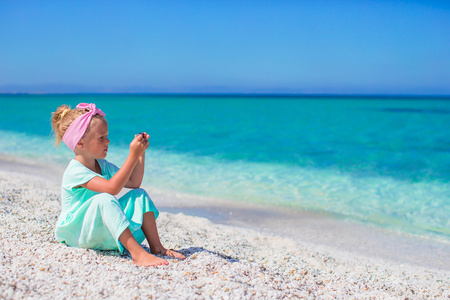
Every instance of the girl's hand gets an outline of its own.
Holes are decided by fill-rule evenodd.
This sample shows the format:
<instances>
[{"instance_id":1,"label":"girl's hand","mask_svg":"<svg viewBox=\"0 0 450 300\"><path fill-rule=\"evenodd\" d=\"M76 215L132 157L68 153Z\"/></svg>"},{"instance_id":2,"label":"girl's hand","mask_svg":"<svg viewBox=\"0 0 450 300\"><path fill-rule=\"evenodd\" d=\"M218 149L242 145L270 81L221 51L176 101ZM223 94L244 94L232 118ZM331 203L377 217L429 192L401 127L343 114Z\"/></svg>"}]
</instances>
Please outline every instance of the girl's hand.
<instances>
[{"instance_id":1,"label":"girl's hand","mask_svg":"<svg viewBox=\"0 0 450 300\"><path fill-rule=\"evenodd\" d=\"M141 133L141 134L143 138L144 143L146 147L147 150L149 146L149 140L150 136L145 132Z\"/></svg>"},{"instance_id":2,"label":"girl's hand","mask_svg":"<svg viewBox=\"0 0 450 300\"><path fill-rule=\"evenodd\" d=\"M150 136L145 132L141 133L136 135L138 136L142 136L142 137L141 141L145 147L145 149L148 149L149 145L149 138Z\"/></svg>"},{"instance_id":3,"label":"girl's hand","mask_svg":"<svg viewBox=\"0 0 450 300\"><path fill-rule=\"evenodd\" d=\"M148 142L149 135L145 133L140 133L142 134L137 134L133 140L130 145L130 152L134 153L139 156L141 156L149 146L149 140Z\"/></svg>"}]
</instances>

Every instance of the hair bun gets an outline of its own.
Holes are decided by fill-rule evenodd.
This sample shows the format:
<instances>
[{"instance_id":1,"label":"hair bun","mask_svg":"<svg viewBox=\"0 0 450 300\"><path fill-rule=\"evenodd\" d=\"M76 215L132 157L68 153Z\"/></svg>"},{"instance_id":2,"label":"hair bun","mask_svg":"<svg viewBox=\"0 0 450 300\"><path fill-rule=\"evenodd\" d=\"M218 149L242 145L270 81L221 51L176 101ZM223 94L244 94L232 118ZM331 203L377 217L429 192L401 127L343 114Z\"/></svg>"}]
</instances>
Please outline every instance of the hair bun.
<instances>
[{"instance_id":1,"label":"hair bun","mask_svg":"<svg viewBox=\"0 0 450 300\"><path fill-rule=\"evenodd\" d=\"M60 115L60 119L63 119L66 114L71 110L70 108L66 108Z\"/></svg>"}]
</instances>

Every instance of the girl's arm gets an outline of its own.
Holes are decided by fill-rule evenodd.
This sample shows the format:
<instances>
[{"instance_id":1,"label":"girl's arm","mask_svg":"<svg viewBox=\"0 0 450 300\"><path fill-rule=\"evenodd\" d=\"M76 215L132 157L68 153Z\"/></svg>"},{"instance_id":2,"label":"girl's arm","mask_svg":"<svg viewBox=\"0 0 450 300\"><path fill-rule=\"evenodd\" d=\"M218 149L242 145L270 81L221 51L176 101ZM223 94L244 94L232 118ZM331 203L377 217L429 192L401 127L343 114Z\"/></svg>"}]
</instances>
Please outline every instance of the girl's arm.
<instances>
[{"instance_id":1,"label":"girl's arm","mask_svg":"<svg viewBox=\"0 0 450 300\"><path fill-rule=\"evenodd\" d=\"M132 189L139 188L141 185L143 178L144 174L145 162L145 151L139 158L131 175L128 181L125 185L126 188L130 188Z\"/></svg>"},{"instance_id":2,"label":"girl's arm","mask_svg":"<svg viewBox=\"0 0 450 300\"><path fill-rule=\"evenodd\" d=\"M148 147L148 142L143 141L144 137L141 135L139 135L131 142L130 147L130 153L127 158L123 165L113 177L109 180L103 178L98 176L93 178L82 186L90 190L101 193L108 193L114 195L118 194L129 181L132 174L139 160L145 151Z\"/></svg>"},{"instance_id":3,"label":"girl's arm","mask_svg":"<svg viewBox=\"0 0 450 300\"><path fill-rule=\"evenodd\" d=\"M130 188L139 188L141 185L143 179L145 166L145 150L140 157L128 181L125 185L125 187ZM141 134L143 137L142 142L144 143L145 149L148 149L149 145L149 135L145 132Z\"/></svg>"}]
</instances>

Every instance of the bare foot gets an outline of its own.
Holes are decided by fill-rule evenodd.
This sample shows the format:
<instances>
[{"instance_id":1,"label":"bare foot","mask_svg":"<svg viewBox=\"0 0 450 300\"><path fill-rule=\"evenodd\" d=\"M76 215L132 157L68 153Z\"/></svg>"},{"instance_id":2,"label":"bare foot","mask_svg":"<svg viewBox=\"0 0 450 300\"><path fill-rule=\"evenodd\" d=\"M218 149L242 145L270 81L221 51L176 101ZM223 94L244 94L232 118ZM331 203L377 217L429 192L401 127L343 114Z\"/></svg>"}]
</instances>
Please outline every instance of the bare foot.
<instances>
[{"instance_id":1,"label":"bare foot","mask_svg":"<svg viewBox=\"0 0 450 300\"><path fill-rule=\"evenodd\" d=\"M162 249L157 249L154 251L150 251L154 254L162 255L164 256L168 256L177 259L184 260L186 257L182 254L170 249L160 248Z\"/></svg>"},{"instance_id":2,"label":"bare foot","mask_svg":"<svg viewBox=\"0 0 450 300\"><path fill-rule=\"evenodd\" d=\"M169 263L167 260L157 257L145 251L144 251L139 254L140 255L135 255L135 257L132 256L133 263L134 263L139 266L151 266L168 265Z\"/></svg>"},{"instance_id":3,"label":"bare foot","mask_svg":"<svg viewBox=\"0 0 450 300\"><path fill-rule=\"evenodd\" d=\"M166 249L166 251L164 255L167 256L178 259L183 260L186 258L183 254L180 253L170 249Z\"/></svg>"}]
</instances>

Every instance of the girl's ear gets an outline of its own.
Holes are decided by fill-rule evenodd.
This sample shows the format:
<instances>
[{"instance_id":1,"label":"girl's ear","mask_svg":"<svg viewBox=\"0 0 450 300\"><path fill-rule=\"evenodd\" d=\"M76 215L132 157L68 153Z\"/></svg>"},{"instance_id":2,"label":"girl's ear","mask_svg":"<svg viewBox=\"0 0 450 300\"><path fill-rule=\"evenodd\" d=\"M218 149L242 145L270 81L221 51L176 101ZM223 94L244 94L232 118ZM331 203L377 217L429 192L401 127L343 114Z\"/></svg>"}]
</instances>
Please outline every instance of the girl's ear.
<instances>
[{"instance_id":1,"label":"girl's ear","mask_svg":"<svg viewBox=\"0 0 450 300\"><path fill-rule=\"evenodd\" d=\"M81 149L85 148L84 147L84 142L82 138L77 144L76 147L80 148Z\"/></svg>"}]
</instances>

